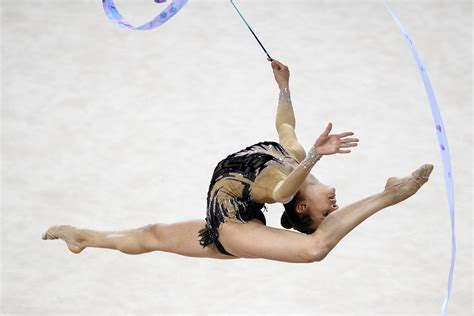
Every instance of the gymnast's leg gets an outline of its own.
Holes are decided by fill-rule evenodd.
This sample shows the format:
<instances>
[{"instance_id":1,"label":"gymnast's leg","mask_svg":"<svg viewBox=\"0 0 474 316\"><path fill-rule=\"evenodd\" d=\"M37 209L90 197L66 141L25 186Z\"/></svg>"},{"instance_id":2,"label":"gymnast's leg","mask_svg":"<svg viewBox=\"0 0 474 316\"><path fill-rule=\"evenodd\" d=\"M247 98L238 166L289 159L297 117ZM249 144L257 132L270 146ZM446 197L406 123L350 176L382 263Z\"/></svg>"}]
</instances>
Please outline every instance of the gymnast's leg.
<instances>
[{"instance_id":1,"label":"gymnast's leg","mask_svg":"<svg viewBox=\"0 0 474 316\"><path fill-rule=\"evenodd\" d=\"M400 178L389 178L386 184L384 191L349 205L339 210L332 213L323 220L314 234L315 239L324 241L326 255L336 246L338 242L352 230L366 219L381 210L388 207L399 203L413 195L420 189L423 184L427 182L433 168L433 165L425 164L413 172L411 176Z\"/></svg>"},{"instance_id":2,"label":"gymnast's leg","mask_svg":"<svg viewBox=\"0 0 474 316\"><path fill-rule=\"evenodd\" d=\"M230 259L235 257L220 254L213 245L203 248L199 243L199 238L198 233L206 224L205 220L193 220L189 221L170 224L151 224L140 228L117 231L101 231L86 229L80 229L69 225L53 226L49 228L47 232L43 234L42 239L61 239L65 241L70 251L74 253L79 253L84 249L88 247L104 248L118 250L127 254L140 254L155 251L161 251L175 253L183 256L222 259Z\"/></svg>"}]
</instances>

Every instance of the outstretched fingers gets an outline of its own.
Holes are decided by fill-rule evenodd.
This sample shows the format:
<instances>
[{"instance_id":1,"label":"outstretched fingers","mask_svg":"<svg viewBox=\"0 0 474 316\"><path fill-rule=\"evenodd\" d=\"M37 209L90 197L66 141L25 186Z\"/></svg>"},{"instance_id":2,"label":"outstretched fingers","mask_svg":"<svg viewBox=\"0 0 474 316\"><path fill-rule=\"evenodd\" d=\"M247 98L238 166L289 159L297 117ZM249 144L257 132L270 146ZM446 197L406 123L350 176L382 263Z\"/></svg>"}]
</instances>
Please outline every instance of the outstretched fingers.
<instances>
[{"instance_id":1,"label":"outstretched fingers","mask_svg":"<svg viewBox=\"0 0 474 316\"><path fill-rule=\"evenodd\" d=\"M351 150L345 150L339 149L337 153L346 154L351 153Z\"/></svg>"},{"instance_id":2,"label":"outstretched fingers","mask_svg":"<svg viewBox=\"0 0 474 316\"><path fill-rule=\"evenodd\" d=\"M346 143L354 143L359 142L359 139L357 138L341 138L341 142Z\"/></svg>"},{"instance_id":3,"label":"outstretched fingers","mask_svg":"<svg viewBox=\"0 0 474 316\"><path fill-rule=\"evenodd\" d=\"M343 138L345 137L354 135L354 133L352 132L345 132L343 133L337 134L334 136L340 137L338 138Z\"/></svg>"},{"instance_id":4,"label":"outstretched fingers","mask_svg":"<svg viewBox=\"0 0 474 316\"><path fill-rule=\"evenodd\" d=\"M341 148L354 147L358 146L358 144L356 143L341 143L339 147Z\"/></svg>"},{"instance_id":5,"label":"outstretched fingers","mask_svg":"<svg viewBox=\"0 0 474 316\"><path fill-rule=\"evenodd\" d=\"M340 148L344 148L357 147L358 145L359 139L357 138L347 138L347 136L351 136L355 133L351 132L344 132L346 133L337 134L337 135L340 139L340 143L338 153L345 154L351 153L351 150L346 149L346 150Z\"/></svg>"},{"instance_id":6,"label":"outstretched fingers","mask_svg":"<svg viewBox=\"0 0 474 316\"><path fill-rule=\"evenodd\" d=\"M324 136L329 136L329 134L332 129L332 124L331 122L329 123L328 124L324 132L323 133Z\"/></svg>"},{"instance_id":7,"label":"outstretched fingers","mask_svg":"<svg viewBox=\"0 0 474 316\"><path fill-rule=\"evenodd\" d=\"M316 141L315 145L319 154L325 155L329 155L337 153L346 154L351 153L351 150L341 148L358 147L359 138L350 137L355 134L352 132L346 132L338 134L330 134L332 128L332 124L330 121L321 136Z\"/></svg>"},{"instance_id":8,"label":"outstretched fingers","mask_svg":"<svg viewBox=\"0 0 474 316\"><path fill-rule=\"evenodd\" d=\"M345 138L340 140L341 142L341 147L356 147L358 145L359 139L355 138Z\"/></svg>"}]
</instances>

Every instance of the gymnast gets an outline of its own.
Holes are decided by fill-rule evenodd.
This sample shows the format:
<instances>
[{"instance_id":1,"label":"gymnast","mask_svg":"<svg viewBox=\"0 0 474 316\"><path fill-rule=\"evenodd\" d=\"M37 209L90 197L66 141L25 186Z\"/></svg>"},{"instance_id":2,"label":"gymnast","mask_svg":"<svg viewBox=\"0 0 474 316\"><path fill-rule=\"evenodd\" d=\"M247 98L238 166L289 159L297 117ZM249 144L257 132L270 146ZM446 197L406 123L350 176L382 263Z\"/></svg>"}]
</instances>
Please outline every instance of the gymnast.
<instances>
[{"instance_id":1,"label":"gymnast","mask_svg":"<svg viewBox=\"0 0 474 316\"><path fill-rule=\"evenodd\" d=\"M52 226L43 234L42 239L63 239L72 253L79 253L87 247L115 249L127 254L139 254L155 251L169 252L185 256L220 259L251 258L260 258L287 262L306 263L323 260L342 238L366 219L380 210L401 202L414 194L427 182L433 168L431 164L424 164L409 176L400 178L392 177L388 179L383 191L340 209L337 203L335 189L320 182L310 172L322 157L337 154L348 154L359 142L352 132L330 134L333 124L328 125L307 153L297 139L295 132L295 117L290 97L289 82L290 73L288 67L273 59L271 66L280 91L275 123L280 142L265 141L255 144L230 155L218 163L213 174L207 196L207 215L205 220L194 220L168 224L157 223L134 229L118 231L101 231L82 229L67 225ZM299 232L265 226L266 222L262 209L266 203L282 203L285 209L281 217L281 225L287 229L293 229Z\"/></svg>"}]
</instances>

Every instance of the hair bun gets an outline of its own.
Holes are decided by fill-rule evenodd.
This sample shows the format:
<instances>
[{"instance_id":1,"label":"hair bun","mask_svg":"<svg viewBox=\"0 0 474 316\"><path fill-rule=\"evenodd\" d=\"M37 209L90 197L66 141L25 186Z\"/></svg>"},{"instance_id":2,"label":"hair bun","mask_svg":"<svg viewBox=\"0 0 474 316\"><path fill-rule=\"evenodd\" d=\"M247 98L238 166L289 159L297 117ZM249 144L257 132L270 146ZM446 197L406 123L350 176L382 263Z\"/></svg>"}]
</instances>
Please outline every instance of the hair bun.
<instances>
[{"instance_id":1,"label":"hair bun","mask_svg":"<svg viewBox=\"0 0 474 316\"><path fill-rule=\"evenodd\" d=\"M287 229L290 229L294 227L292 223L290 222L288 217L286 211L284 211L281 217L281 226Z\"/></svg>"}]
</instances>

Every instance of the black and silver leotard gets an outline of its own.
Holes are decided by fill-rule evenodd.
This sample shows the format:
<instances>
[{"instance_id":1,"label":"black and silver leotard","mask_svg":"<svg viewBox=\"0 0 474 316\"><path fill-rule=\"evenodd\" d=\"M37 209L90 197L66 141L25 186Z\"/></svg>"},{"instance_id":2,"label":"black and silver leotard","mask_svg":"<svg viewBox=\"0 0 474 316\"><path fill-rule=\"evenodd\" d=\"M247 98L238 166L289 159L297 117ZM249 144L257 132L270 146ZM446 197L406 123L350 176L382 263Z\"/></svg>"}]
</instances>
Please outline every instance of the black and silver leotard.
<instances>
[{"instance_id":1,"label":"black and silver leotard","mask_svg":"<svg viewBox=\"0 0 474 316\"><path fill-rule=\"evenodd\" d=\"M265 208L263 203L257 203L252 196L252 185L255 181L257 177L272 161L274 165L281 165L282 175L289 174L292 169L287 166L287 159L294 159L283 146L278 143L266 141L255 144L228 156L228 157L219 162L214 171L209 188L207 199L207 208L206 227L199 232L200 240L200 244L204 247L214 243L220 252L228 255L232 255L226 251L218 239L218 226L228 220L240 223L245 223L253 219L257 219L266 225L266 220L261 208Z\"/></svg>"}]
</instances>

